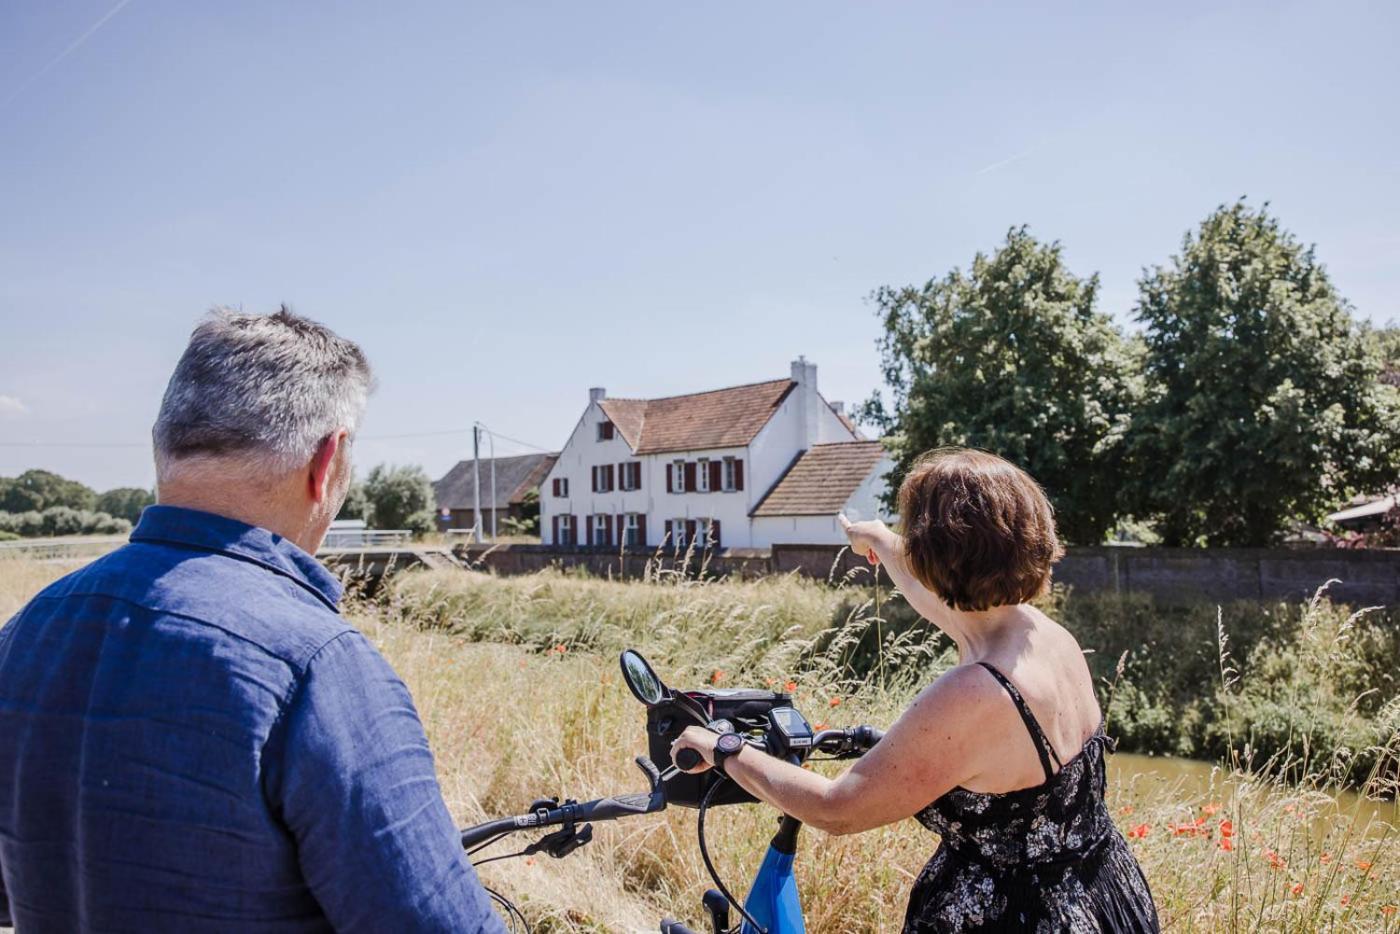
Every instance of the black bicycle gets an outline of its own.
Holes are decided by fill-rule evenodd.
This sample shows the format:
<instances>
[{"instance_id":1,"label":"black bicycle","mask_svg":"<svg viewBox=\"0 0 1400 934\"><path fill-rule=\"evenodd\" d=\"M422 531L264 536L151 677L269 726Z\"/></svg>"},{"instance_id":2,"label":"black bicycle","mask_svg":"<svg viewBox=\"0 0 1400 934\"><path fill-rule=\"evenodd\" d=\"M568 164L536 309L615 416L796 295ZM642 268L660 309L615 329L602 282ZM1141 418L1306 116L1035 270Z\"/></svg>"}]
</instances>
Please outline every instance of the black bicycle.
<instances>
[{"instance_id":1,"label":"black bicycle","mask_svg":"<svg viewBox=\"0 0 1400 934\"><path fill-rule=\"evenodd\" d=\"M535 800L526 813L485 822L462 830L462 844L471 856L517 832L553 829L517 852L477 859L473 865L541 853L560 859L592 841L592 823L655 813L671 805L696 808L698 842L702 859L716 887L705 893L702 904L715 934L798 934L806 931L793 870L800 821L784 814L743 904L739 903L721 880L710 857L705 834L706 813L713 806L755 802L753 797L717 770L689 774L701 761L695 750L683 749L676 764L671 762L670 745L686 727L697 723L719 733L739 733L748 744L798 765L820 752L822 759L853 759L865 754L884 734L871 726L814 731L785 692L716 688L678 692L666 686L639 652L628 649L621 654L622 673L631 692L647 707L646 724L649 754L635 760L649 783L649 791L582 802L552 798ZM513 925L529 932L529 925L520 910L502 894L487 888ZM667 917L660 925L661 934L695 934L681 923ZM731 906L741 915L738 927L730 927Z\"/></svg>"}]
</instances>

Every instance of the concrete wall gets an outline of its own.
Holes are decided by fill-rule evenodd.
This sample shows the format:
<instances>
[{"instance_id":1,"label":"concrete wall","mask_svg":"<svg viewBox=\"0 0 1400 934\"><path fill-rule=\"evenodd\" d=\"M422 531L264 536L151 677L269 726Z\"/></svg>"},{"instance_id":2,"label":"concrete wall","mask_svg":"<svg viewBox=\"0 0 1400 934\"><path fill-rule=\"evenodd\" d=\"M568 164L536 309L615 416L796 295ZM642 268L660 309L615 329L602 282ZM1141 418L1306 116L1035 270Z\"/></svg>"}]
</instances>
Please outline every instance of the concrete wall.
<instances>
[{"instance_id":1,"label":"concrete wall","mask_svg":"<svg viewBox=\"0 0 1400 934\"><path fill-rule=\"evenodd\" d=\"M1220 549L1210 550L1100 547L1071 549L1055 571L1055 580L1081 592L1147 593L1167 602L1223 602L1236 599L1304 600L1329 579L1340 580L1328 592L1336 599L1359 605L1400 605L1400 550L1268 549ZM456 552L461 558L502 574L530 573L550 566L585 567L600 575L638 577L655 553L653 549L633 549L621 556L618 549L556 549L545 545L459 545ZM819 579L840 578L856 569L869 569L864 560L835 545L778 545L768 549L727 549L709 557L708 571L717 575L755 576L796 573ZM675 557L666 555L665 566L675 567Z\"/></svg>"}]
</instances>

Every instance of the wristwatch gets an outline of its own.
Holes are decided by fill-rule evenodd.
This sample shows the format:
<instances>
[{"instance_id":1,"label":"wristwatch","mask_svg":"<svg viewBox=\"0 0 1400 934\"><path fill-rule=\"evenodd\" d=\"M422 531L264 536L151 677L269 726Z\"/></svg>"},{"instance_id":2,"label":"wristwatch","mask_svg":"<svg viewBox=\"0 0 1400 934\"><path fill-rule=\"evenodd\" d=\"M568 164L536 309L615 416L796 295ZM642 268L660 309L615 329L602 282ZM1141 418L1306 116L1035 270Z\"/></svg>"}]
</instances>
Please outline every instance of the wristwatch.
<instances>
[{"instance_id":1,"label":"wristwatch","mask_svg":"<svg viewBox=\"0 0 1400 934\"><path fill-rule=\"evenodd\" d=\"M713 753L714 759L714 768L722 773L725 773L724 764L729 757L738 753L745 746L745 741L742 735L736 732L727 732L720 735L716 741Z\"/></svg>"}]
</instances>

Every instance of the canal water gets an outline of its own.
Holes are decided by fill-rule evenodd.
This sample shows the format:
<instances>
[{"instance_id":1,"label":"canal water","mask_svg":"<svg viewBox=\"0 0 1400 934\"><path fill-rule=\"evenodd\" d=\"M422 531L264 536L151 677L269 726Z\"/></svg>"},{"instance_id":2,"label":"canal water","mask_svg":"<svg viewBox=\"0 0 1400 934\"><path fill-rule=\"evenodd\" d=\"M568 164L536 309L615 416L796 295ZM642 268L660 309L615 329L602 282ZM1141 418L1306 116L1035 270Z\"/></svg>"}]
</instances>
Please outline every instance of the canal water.
<instances>
[{"instance_id":1,"label":"canal water","mask_svg":"<svg viewBox=\"0 0 1400 934\"><path fill-rule=\"evenodd\" d=\"M1111 803L1148 805L1162 801L1178 801L1186 803L1223 803L1228 797L1232 780L1227 769L1208 763L1195 760L1117 752L1107 758ZM1331 794L1337 810L1320 816L1327 820L1356 816L1361 827L1369 823L1386 823L1400 828L1400 802L1367 799L1349 790Z\"/></svg>"}]
</instances>

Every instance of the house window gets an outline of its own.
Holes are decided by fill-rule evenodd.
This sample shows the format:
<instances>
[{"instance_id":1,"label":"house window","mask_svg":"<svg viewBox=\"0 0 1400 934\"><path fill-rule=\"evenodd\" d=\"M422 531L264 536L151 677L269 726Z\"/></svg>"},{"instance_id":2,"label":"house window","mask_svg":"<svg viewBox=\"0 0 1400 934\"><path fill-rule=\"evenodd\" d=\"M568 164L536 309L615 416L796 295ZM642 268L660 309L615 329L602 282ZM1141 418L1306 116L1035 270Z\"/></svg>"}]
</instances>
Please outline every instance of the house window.
<instances>
[{"instance_id":1,"label":"house window","mask_svg":"<svg viewBox=\"0 0 1400 934\"><path fill-rule=\"evenodd\" d=\"M639 517L637 513L629 513L624 516L623 535L623 545L631 547L645 544L640 539L640 534Z\"/></svg>"},{"instance_id":2,"label":"house window","mask_svg":"<svg viewBox=\"0 0 1400 934\"><path fill-rule=\"evenodd\" d=\"M709 544L709 519L698 518L694 521L695 525L694 540L692 544L698 549L705 549Z\"/></svg>"},{"instance_id":3,"label":"house window","mask_svg":"<svg viewBox=\"0 0 1400 934\"><path fill-rule=\"evenodd\" d=\"M614 424L607 420L597 423L597 441L608 441L614 439Z\"/></svg>"},{"instance_id":4,"label":"house window","mask_svg":"<svg viewBox=\"0 0 1400 934\"><path fill-rule=\"evenodd\" d=\"M553 493L555 497L563 498L568 496L568 478L556 478L552 481Z\"/></svg>"},{"instance_id":5,"label":"house window","mask_svg":"<svg viewBox=\"0 0 1400 934\"><path fill-rule=\"evenodd\" d=\"M672 479L671 490L680 494L686 492L685 477L685 466L686 462L681 458L672 462L670 468Z\"/></svg>"},{"instance_id":6,"label":"house window","mask_svg":"<svg viewBox=\"0 0 1400 934\"><path fill-rule=\"evenodd\" d=\"M683 518L677 518L671 521L672 535L672 545L676 550L687 548L686 531L686 524L687 520Z\"/></svg>"},{"instance_id":7,"label":"house window","mask_svg":"<svg viewBox=\"0 0 1400 934\"><path fill-rule=\"evenodd\" d=\"M573 515L564 514L557 517L558 523L558 540L557 544L564 545L574 545Z\"/></svg>"},{"instance_id":8,"label":"house window","mask_svg":"<svg viewBox=\"0 0 1400 934\"><path fill-rule=\"evenodd\" d=\"M608 516L605 514L595 514L593 518L593 536L592 541L593 545L606 546L610 545L609 539Z\"/></svg>"},{"instance_id":9,"label":"house window","mask_svg":"<svg viewBox=\"0 0 1400 934\"><path fill-rule=\"evenodd\" d=\"M592 492L601 493L611 492L614 488L614 465L608 464L606 465L596 465L592 467Z\"/></svg>"},{"instance_id":10,"label":"house window","mask_svg":"<svg viewBox=\"0 0 1400 934\"><path fill-rule=\"evenodd\" d=\"M722 490L726 492L731 492L737 490L736 481L736 458L729 456L723 457L722 484Z\"/></svg>"},{"instance_id":11,"label":"house window","mask_svg":"<svg viewBox=\"0 0 1400 934\"><path fill-rule=\"evenodd\" d=\"M629 491L640 489L641 469L641 462L624 462L619 465L620 478L619 482L620 490Z\"/></svg>"},{"instance_id":12,"label":"house window","mask_svg":"<svg viewBox=\"0 0 1400 934\"><path fill-rule=\"evenodd\" d=\"M697 483L697 492L710 492L710 460L706 458L702 458L698 462L696 473Z\"/></svg>"}]
</instances>

